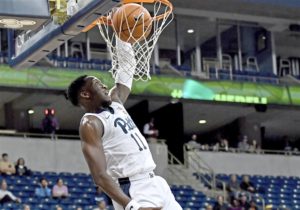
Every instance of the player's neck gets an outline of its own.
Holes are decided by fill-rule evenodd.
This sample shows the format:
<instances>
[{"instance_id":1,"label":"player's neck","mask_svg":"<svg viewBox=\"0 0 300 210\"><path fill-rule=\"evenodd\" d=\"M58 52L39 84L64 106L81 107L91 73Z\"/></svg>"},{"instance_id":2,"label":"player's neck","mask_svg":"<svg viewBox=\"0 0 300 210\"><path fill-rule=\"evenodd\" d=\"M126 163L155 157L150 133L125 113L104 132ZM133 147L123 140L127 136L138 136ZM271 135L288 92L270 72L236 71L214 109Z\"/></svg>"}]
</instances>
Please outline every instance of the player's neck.
<instances>
[{"instance_id":1,"label":"player's neck","mask_svg":"<svg viewBox=\"0 0 300 210\"><path fill-rule=\"evenodd\" d=\"M98 113L102 111L103 110L107 109L109 107L103 106L89 106L91 107L87 107L85 108L86 112L91 113Z\"/></svg>"}]
</instances>

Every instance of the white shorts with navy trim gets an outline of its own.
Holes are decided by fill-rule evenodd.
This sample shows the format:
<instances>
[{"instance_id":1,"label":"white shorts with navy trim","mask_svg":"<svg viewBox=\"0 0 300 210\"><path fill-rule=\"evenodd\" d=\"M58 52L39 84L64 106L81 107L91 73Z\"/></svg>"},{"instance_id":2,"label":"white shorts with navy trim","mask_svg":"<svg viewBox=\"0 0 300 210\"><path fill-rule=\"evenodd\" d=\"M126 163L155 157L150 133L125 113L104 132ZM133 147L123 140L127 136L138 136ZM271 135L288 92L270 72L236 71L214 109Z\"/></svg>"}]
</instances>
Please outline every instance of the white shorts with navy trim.
<instances>
[{"instance_id":1,"label":"white shorts with navy trim","mask_svg":"<svg viewBox=\"0 0 300 210\"><path fill-rule=\"evenodd\" d=\"M166 181L161 177L150 173L146 177L141 179L135 180L128 178L120 179L119 182L120 186L124 193L128 195L128 196L136 201L143 207L162 207L162 210L182 210L182 208L175 199L171 191L169 186ZM113 203L115 210L124 210L124 208L113 200Z\"/></svg>"}]
</instances>

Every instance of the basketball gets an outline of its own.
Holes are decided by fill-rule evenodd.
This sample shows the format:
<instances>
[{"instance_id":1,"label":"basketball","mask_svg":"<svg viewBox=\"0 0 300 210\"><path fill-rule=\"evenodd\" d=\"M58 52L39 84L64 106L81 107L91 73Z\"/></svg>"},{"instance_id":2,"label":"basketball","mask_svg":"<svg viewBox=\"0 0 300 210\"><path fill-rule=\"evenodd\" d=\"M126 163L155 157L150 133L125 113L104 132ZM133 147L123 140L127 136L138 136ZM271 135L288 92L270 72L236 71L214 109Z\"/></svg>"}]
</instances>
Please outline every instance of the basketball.
<instances>
[{"instance_id":1,"label":"basketball","mask_svg":"<svg viewBox=\"0 0 300 210\"><path fill-rule=\"evenodd\" d=\"M152 27L152 18L150 14L147 9L140 5L135 3L129 3L123 5L117 9L113 15L112 20L113 27L117 35L121 40L132 44L148 37L151 31Z\"/></svg>"}]
</instances>

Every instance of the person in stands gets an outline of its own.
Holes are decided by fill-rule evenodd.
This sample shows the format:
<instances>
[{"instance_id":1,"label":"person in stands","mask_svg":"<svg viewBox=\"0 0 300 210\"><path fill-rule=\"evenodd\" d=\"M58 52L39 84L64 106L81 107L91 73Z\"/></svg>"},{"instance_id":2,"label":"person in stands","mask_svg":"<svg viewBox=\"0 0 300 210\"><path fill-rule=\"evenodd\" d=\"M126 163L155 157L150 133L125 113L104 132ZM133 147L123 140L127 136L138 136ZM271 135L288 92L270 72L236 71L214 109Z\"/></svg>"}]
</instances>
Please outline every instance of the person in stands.
<instances>
[{"instance_id":1,"label":"person in stands","mask_svg":"<svg viewBox=\"0 0 300 210\"><path fill-rule=\"evenodd\" d=\"M16 171L15 170L14 164L9 161L8 155L7 153L3 153L2 155L2 159L0 161L0 174L5 175L10 175L15 174Z\"/></svg>"},{"instance_id":2,"label":"person in stands","mask_svg":"<svg viewBox=\"0 0 300 210\"><path fill-rule=\"evenodd\" d=\"M13 193L6 189L8 188L6 180L3 179L1 182L0 189L0 204L3 204L8 202L12 202L21 203L21 199L16 197L16 196L13 195Z\"/></svg>"},{"instance_id":3,"label":"person in stands","mask_svg":"<svg viewBox=\"0 0 300 210\"><path fill-rule=\"evenodd\" d=\"M155 125L155 121L154 118L151 118L149 122L145 124L143 129L143 133L146 138L148 142L156 142L157 140L157 138L159 134L159 132Z\"/></svg>"}]
</instances>

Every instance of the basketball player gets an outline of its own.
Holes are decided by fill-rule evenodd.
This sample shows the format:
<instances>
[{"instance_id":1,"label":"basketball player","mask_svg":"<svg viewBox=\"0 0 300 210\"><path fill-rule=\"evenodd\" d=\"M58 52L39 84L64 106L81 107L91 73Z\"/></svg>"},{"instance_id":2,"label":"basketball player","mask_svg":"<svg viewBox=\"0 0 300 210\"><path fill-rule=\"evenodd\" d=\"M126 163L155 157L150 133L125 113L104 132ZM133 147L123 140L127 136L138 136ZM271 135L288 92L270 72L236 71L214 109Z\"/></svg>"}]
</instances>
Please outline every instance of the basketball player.
<instances>
[{"instance_id":1,"label":"basketball player","mask_svg":"<svg viewBox=\"0 0 300 210\"><path fill-rule=\"evenodd\" d=\"M134 67L131 71L127 71L129 66L119 58L119 70L115 79L115 86L109 90L98 78L91 76L82 76L73 81L70 85L67 91L67 96L74 106L79 106L84 109L86 113L82 118L80 125L79 131L82 142L82 150L89 167L92 176L96 185L100 187L103 191L111 197L115 210L183 210L176 201L166 181L152 172L156 166L153 160L146 141L125 109L123 105L129 96L132 84ZM135 57L129 51L133 49L125 49L127 56L131 54L131 59Z\"/></svg>"}]
</instances>

